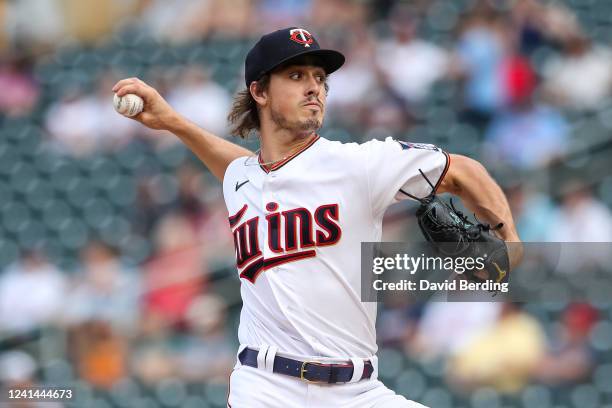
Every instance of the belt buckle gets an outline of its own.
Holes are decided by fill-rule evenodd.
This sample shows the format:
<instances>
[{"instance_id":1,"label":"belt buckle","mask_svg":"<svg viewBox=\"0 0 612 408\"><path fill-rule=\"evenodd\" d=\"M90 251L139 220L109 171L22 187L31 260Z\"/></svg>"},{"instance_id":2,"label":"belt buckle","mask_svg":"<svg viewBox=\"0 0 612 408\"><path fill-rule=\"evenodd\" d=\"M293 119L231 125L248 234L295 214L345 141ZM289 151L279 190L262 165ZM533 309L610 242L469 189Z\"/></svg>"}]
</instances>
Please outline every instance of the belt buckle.
<instances>
[{"instance_id":1,"label":"belt buckle","mask_svg":"<svg viewBox=\"0 0 612 408\"><path fill-rule=\"evenodd\" d=\"M323 365L323 364L312 361L303 361L300 370L300 376L299 378L307 383L325 383L322 381L318 380L312 381L314 380L308 380L308 379L304 377L304 375L307 371L307 369L305 368L307 364L314 364Z\"/></svg>"}]
</instances>

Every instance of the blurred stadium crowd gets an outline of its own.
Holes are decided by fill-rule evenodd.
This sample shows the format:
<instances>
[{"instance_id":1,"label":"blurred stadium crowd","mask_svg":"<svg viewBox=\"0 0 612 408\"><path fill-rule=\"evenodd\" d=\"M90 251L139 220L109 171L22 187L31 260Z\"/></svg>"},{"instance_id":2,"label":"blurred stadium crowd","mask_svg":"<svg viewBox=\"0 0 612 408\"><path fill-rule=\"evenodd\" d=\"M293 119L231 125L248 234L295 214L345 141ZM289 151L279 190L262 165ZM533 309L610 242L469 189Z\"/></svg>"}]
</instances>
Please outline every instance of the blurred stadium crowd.
<instances>
[{"instance_id":1,"label":"blurred stadium crowd","mask_svg":"<svg viewBox=\"0 0 612 408\"><path fill-rule=\"evenodd\" d=\"M612 4L607 0L491 0L379 1L333 0L186 0L76 1L0 0L0 384L69 384L78 390L74 406L119 407L225 407L227 377L235 361L237 319L240 303L232 240L219 183L169 134L150 131L112 111L111 87L118 79L137 75L158 89L177 110L205 128L228 137L226 118L234 93L241 88L245 53L262 33L294 24L316 33L320 44L344 51L348 63L331 77L327 117L321 135L335 140L360 142L390 135L406 141L434 143L451 152L469 155L484 163L506 190L523 241L612 242ZM411 303L404 295L385 299L379 316L380 376L391 388L431 407L589 407L612 406L612 304ZM416 236L411 203L392 208L385 222L385 241L399 241ZM245 144L256 150L256 139Z\"/></svg>"}]
</instances>

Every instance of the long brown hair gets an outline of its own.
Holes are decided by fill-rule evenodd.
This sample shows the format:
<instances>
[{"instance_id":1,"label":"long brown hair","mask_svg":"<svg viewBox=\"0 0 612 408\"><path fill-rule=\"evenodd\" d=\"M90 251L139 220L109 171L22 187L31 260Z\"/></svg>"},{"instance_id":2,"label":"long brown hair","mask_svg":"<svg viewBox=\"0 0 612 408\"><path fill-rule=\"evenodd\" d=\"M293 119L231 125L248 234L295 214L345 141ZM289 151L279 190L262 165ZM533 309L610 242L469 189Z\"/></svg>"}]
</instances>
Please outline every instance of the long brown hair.
<instances>
[{"instance_id":1,"label":"long brown hair","mask_svg":"<svg viewBox=\"0 0 612 408\"><path fill-rule=\"evenodd\" d=\"M236 135L245 140L252 131L259 130L260 126L260 119L257 105L248 88L237 93L234 99L231 110L227 118L231 126L231 134ZM257 91L262 91L267 90L270 79L270 74L264 74L257 82Z\"/></svg>"}]
</instances>

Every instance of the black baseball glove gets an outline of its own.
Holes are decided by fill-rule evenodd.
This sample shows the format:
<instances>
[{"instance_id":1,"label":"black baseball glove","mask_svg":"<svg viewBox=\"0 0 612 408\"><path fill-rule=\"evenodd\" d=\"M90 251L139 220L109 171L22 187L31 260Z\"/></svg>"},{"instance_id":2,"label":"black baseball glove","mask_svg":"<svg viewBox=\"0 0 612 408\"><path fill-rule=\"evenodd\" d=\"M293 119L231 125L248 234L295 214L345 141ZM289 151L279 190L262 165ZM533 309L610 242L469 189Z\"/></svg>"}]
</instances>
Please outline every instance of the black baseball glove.
<instances>
[{"instance_id":1,"label":"black baseball glove","mask_svg":"<svg viewBox=\"0 0 612 408\"><path fill-rule=\"evenodd\" d=\"M470 281L481 283L492 281L496 283L507 283L509 276L509 264L508 249L505 242L492 232L502 227L502 223L492 227L477 220L473 223L460 211L456 209L451 198L449 206L433 193L424 199L418 199L421 203L416 215L420 229L427 241L431 242L435 249L442 255L452 257L462 257L475 259L482 258L483 269L466 269L463 275Z\"/></svg>"}]
</instances>

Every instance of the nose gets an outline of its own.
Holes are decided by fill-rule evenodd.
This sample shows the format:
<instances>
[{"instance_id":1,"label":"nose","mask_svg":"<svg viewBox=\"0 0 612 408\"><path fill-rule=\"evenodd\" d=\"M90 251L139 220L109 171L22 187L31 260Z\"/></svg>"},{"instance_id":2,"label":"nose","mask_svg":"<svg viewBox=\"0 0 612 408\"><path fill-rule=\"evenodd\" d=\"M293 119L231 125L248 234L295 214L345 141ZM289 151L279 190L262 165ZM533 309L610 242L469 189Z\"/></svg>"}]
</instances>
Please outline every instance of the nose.
<instances>
[{"instance_id":1,"label":"nose","mask_svg":"<svg viewBox=\"0 0 612 408\"><path fill-rule=\"evenodd\" d=\"M320 92L323 85L317 80L316 75L309 75L307 80L306 93L307 96L318 96Z\"/></svg>"}]
</instances>

